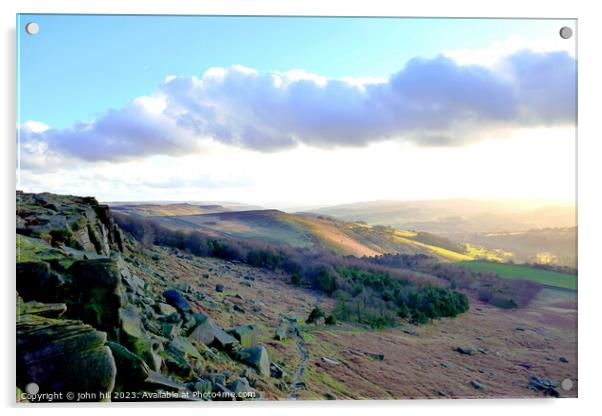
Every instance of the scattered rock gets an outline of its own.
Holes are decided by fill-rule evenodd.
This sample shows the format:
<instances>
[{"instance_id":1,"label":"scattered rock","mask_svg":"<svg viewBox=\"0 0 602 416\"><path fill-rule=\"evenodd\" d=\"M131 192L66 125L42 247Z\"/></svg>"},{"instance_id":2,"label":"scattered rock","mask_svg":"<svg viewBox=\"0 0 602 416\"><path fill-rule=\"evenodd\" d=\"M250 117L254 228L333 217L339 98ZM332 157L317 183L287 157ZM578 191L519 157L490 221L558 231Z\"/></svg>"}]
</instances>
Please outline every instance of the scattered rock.
<instances>
[{"instance_id":1,"label":"scattered rock","mask_svg":"<svg viewBox=\"0 0 602 416\"><path fill-rule=\"evenodd\" d=\"M210 318L202 314L194 314L196 325L192 331L188 335L189 338L201 342L206 345L215 346L220 349L230 350L239 344L239 341L224 331Z\"/></svg>"},{"instance_id":2,"label":"scattered rock","mask_svg":"<svg viewBox=\"0 0 602 416\"><path fill-rule=\"evenodd\" d=\"M218 292L224 292L224 286L221 284L217 284L215 287L215 291Z\"/></svg>"},{"instance_id":3,"label":"scattered rock","mask_svg":"<svg viewBox=\"0 0 602 416\"><path fill-rule=\"evenodd\" d=\"M443 391L438 389L434 389L433 391L439 396L442 397L448 397L448 394Z\"/></svg>"},{"instance_id":4,"label":"scattered rock","mask_svg":"<svg viewBox=\"0 0 602 416\"><path fill-rule=\"evenodd\" d=\"M176 351L183 355L185 359L192 358L200 359L201 355L198 350L188 339L181 337L174 338L168 345L168 348L174 351Z\"/></svg>"},{"instance_id":5,"label":"scattered rock","mask_svg":"<svg viewBox=\"0 0 602 416\"><path fill-rule=\"evenodd\" d=\"M193 383L192 388L202 396L207 395L211 392L213 387L212 383L208 380L203 378L197 378Z\"/></svg>"},{"instance_id":6,"label":"scattered rock","mask_svg":"<svg viewBox=\"0 0 602 416\"><path fill-rule=\"evenodd\" d=\"M173 348L169 348L162 352L162 356L163 362L165 366L169 372L177 375L185 379L190 377L193 373L193 368L183 354L179 351Z\"/></svg>"},{"instance_id":7,"label":"scattered rock","mask_svg":"<svg viewBox=\"0 0 602 416\"><path fill-rule=\"evenodd\" d=\"M324 397L328 400L337 400L337 395L331 392L326 392L324 395Z\"/></svg>"},{"instance_id":8,"label":"scattered rock","mask_svg":"<svg viewBox=\"0 0 602 416\"><path fill-rule=\"evenodd\" d=\"M455 350L461 354L468 355L472 355L474 354L474 350L472 348L461 346L457 347Z\"/></svg>"},{"instance_id":9,"label":"scattered rock","mask_svg":"<svg viewBox=\"0 0 602 416\"><path fill-rule=\"evenodd\" d=\"M477 380L471 380L470 383L474 388L480 390L485 389L485 388L484 384Z\"/></svg>"},{"instance_id":10,"label":"scattered rock","mask_svg":"<svg viewBox=\"0 0 602 416\"><path fill-rule=\"evenodd\" d=\"M282 367L275 363L271 363L270 366L270 376L274 378L279 379L283 378L286 373Z\"/></svg>"},{"instance_id":11,"label":"scattered rock","mask_svg":"<svg viewBox=\"0 0 602 416\"><path fill-rule=\"evenodd\" d=\"M277 340L282 341L288 338L288 332L286 328L283 326L281 325L276 328L274 338Z\"/></svg>"},{"instance_id":12,"label":"scattered rock","mask_svg":"<svg viewBox=\"0 0 602 416\"><path fill-rule=\"evenodd\" d=\"M133 353L123 346L117 343L108 341L107 345L111 350L118 370L115 382L115 387L114 391L121 392L131 392L143 389L151 371L145 361L140 357Z\"/></svg>"},{"instance_id":13,"label":"scattered rock","mask_svg":"<svg viewBox=\"0 0 602 416\"><path fill-rule=\"evenodd\" d=\"M563 356L561 356L560 358L559 356L559 361L562 363L567 363L569 362L568 359Z\"/></svg>"},{"instance_id":14,"label":"scattered rock","mask_svg":"<svg viewBox=\"0 0 602 416\"><path fill-rule=\"evenodd\" d=\"M180 335L181 333L181 321L176 323L166 322L160 322L160 331L159 329L160 335L161 335L167 338L172 339Z\"/></svg>"},{"instance_id":15,"label":"scattered rock","mask_svg":"<svg viewBox=\"0 0 602 416\"><path fill-rule=\"evenodd\" d=\"M165 376L158 372L151 371L146 381L145 385L148 390L175 391L181 392L187 389L185 385L172 379L172 378Z\"/></svg>"},{"instance_id":16,"label":"scattered rock","mask_svg":"<svg viewBox=\"0 0 602 416\"><path fill-rule=\"evenodd\" d=\"M256 369L261 376L270 377L270 363L268 355L266 348L262 345L258 345L258 346L250 348L243 349L236 351L234 355L235 359L248 365Z\"/></svg>"},{"instance_id":17,"label":"scattered rock","mask_svg":"<svg viewBox=\"0 0 602 416\"><path fill-rule=\"evenodd\" d=\"M246 398L253 398L257 395L257 391L250 386L249 382L246 378L242 377L235 380L227 385L228 389L233 392L238 400L242 400Z\"/></svg>"},{"instance_id":18,"label":"scattered rock","mask_svg":"<svg viewBox=\"0 0 602 416\"><path fill-rule=\"evenodd\" d=\"M225 379L226 381L226 378L224 374L215 374L210 373L203 375L203 379L204 378L210 381L211 383L224 385L226 384Z\"/></svg>"},{"instance_id":19,"label":"scattered rock","mask_svg":"<svg viewBox=\"0 0 602 416\"><path fill-rule=\"evenodd\" d=\"M530 369L532 366L531 364L527 363L522 363L518 364L518 366L526 369Z\"/></svg>"},{"instance_id":20,"label":"scattered rock","mask_svg":"<svg viewBox=\"0 0 602 416\"><path fill-rule=\"evenodd\" d=\"M236 303L233 307L234 311L241 313L246 313L246 310L244 308L237 304Z\"/></svg>"},{"instance_id":21,"label":"scattered rock","mask_svg":"<svg viewBox=\"0 0 602 416\"><path fill-rule=\"evenodd\" d=\"M384 361L384 354L380 353L366 352L364 354L375 360L380 361Z\"/></svg>"},{"instance_id":22,"label":"scattered rock","mask_svg":"<svg viewBox=\"0 0 602 416\"><path fill-rule=\"evenodd\" d=\"M158 302L155 306L159 314L167 317L172 316L178 313L177 309L171 305L162 302Z\"/></svg>"},{"instance_id":23,"label":"scattered rock","mask_svg":"<svg viewBox=\"0 0 602 416\"><path fill-rule=\"evenodd\" d=\"M192 311L192 309L189 303L179 291L175 289L171 289L163 292L163 296L168 304L173 306L182 313L188 313Z\"/></svg>"},{"instance_id":24,"label":"scattered rock","mask_svg":"<svg viewBox=\"0 0 602 416\"><path fill-rule=\"evenodd\" d=\"M128 348L129 350L143 358L152 370L158 371L161 366L161 358L157 351L158 344L152 342L151 338L147 335L143 328L139 314L136 308L131 304L119 309L119 315L121 319L121 330L119 336L120 343Z\"/></svg>"},{"instance_id":25,"label":"scattered rock","mask_svg":"<svg viewBox=\"0 0 602 416\"><path fill-rule=\"evenodd\" d=\"M410 335L416 335L417 332L416 329L412 328L407 328L403 330L404 333Z\"/></svg>"},{"instance_id":26,"label":"scattered rock","mask_svg":"<svg viewBox=\"0 0 602 416\"><path fill-rule=\"evenodd\" d=\"M246 348L253 347L257 345L258 341L259 331L257 325L253 324L249 324L247 325L237 326L226 331L240 342L241 347Z\"/></svg>"},{"instance_id":27,"label":"scattered rock","mask_svg":"<svg viewBox=\"0 0 602 416\"><path fill-rule=\"evenodd\" d=\"M559 393L556 389L556 384L551 381L552 380L546 379L541 379L532 375L529 380L527 387L535 391L542 392L546 396L559 397Z\"/></svg>"},{"instance_id":28,"label":"scattered rock","mask_svg":"<svg viewBox=\"0 0 602 416\"><path fill-rule=\"evenodd\" d=\"M326 363L332 365L339 365L341 364L340 361L335 360L324 356L321 359Z\"/></svg>"}]
</instances>

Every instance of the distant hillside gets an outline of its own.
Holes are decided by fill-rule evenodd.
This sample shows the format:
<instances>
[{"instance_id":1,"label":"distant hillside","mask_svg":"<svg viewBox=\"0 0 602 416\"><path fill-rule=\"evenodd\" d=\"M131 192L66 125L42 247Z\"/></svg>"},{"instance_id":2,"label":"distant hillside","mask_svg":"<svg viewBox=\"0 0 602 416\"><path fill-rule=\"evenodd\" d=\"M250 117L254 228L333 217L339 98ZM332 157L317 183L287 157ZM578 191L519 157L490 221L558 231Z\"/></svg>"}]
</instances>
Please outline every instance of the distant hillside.
<instances>
[{"instance_id":1,"label":"distant hillside","mask_svg":"<svg viewBox=\"0 0 602 416\"><path fill-rule=\"evenodd\" d=\"M143 216L166 216L189 215L195 215L227 211L227 209L220 205L197 205L186 203L179 203L175 204L128 204L111 206L115 212L123 212L134 213Z\"/></svg>"},{"instance_id":2,"label":"distant hillside","mask_svg":"<svg viewBox=\"0 0 602 416\"><path fill-rule=\"evenodd\" d=\"M472 259L463 254L464 245L456 244L446 239L427 233L406 231L354 222L346 222L330 218L311 215L291 214L276 210L254 210L222 212L197 215L176 215L156 216L152 218L168 228L201 230L212 235L254 240L274 244L283 244L298 248L324 248L341 255L372 256L388 253L417 254L428 254L441 259L457 261Z\"/></svg>"},{"instance_id":3,"label":"distant hillside","mask_svg":"<svg viewBox=\"0 0 602 416\"><path fill-rule=\"evenodd\" d=\"M576 212L574 206L538 206L532 203L520 201L487 201L463 199L451 199L449 200L415 201L383 201L363 202L322 208L312 211L312 213L331 216L346 221L361 221L375 225L388 225L398 228L424 231L446 236L461 233L479 233L525 231L532 229L559 227L572 227L576 225Z\"/></svg>"},{"instance_id":4,"label":"distant hillside","mask_svg":"<svg viewBox=\"0 0 602 416\"><path fill-rule=\"evenodd\" d=\"M493 250L509 252L513 254L511 257L514 262L521 262L562 265L577 268L577 227L567 227L565 228L552 228L512 232L471 234L457 237L459 241Z\"/></svg>"}]
</instances>

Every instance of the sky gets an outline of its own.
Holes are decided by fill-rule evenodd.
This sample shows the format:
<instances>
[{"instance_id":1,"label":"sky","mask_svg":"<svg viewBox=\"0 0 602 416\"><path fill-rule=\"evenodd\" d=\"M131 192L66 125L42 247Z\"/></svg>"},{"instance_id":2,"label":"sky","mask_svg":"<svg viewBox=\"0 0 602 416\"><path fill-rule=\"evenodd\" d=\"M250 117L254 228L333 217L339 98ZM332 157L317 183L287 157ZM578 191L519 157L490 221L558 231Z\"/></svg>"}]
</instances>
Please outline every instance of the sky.
<instances>
[{"instance_id":1,"label":"sky","mask_svg":"<svg viewBox=\"0 0 602 416\"><path fill-rule=\"evenodd\" d=\"M575 198L575 114L576 76L575 37L566 41L557 34L561 26L576 27L573 20L553 20L247 17L20 15L18 21L17 187L26 191L93 195L104 201L180 200L235 201L272 207L313 206L383 199L498 198L526 198L572 204ZM33 20L41 29L35 36L26 34L23 27Z\"/></svg>"}]
</instances>

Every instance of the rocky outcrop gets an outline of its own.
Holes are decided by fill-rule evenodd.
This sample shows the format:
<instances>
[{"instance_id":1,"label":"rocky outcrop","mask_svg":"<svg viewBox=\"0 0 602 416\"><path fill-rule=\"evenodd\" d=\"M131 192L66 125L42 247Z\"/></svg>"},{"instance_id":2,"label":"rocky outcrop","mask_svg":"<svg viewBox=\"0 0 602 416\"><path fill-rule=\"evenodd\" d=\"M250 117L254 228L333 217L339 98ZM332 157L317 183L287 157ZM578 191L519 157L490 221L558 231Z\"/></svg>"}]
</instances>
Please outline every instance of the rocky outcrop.
<instances>
[{"instance_id":1,"label":"rocky outcrop","mask_svg":"<svg viewBox=\"0 0 602 416\"><path fill-rule=\"evenodd\" d=\"M113 251L123 251L123 236L120 230L114 222L108 206L99 204L96 198L58 195L48 193L32 194L17 191L17 233L28 236L41 238L57 247L63 246L107 256Z\"/></svg>"},{"instance_id":2,"label":"rocky outcrop","mask_svg":"<svg viewBox=\"0 0 602 416\"><path fill-rule=\"evenodd\" d=\"M113 221L109 207L100 204L93 198L39 194L17 193L17 276L18 302L17 319L18 389L23 392L29 383L40 385L40 393L80 392L96 394L97 399L109 400L109 392L187 392L214 393L220 391L240 394L248 399L260 381L247 366L255 368L262 377L270 376L270 365L265 348L258 345L260 329L254 324L237 326L226 331L208 316L198 312L197 303L203 301L207 310L220 310L218 303L193 290L188 283L171 280L152 266L161 258L153 248L142 247L128 236L124 237ZM235 371L236 365L245 368L242 372ZM240 363L231 360L236 356Z\"/></svg>"},{"instance_id":3,"label":"rocky outcrop","mask_svg":"<svg viewBox=\"0 0 602 416\"><path fill-rule=\"evenodd\" d=\"M120 309L127 303L122 283L120 270L115 259L77 260L67 271L71 278L65 293L66 302L68 307L68 316L76 318L108 333L112 339L117 337L116 329L120 327Z\"/></svg>"},{"instance_id":4,"label":"rocky outcrop","mask_svg":"<svg viewBox=\"0 0 602 416\"><path fill-rule=\"evenodd\" d=\"M20 262L16 264L16 287L18 292L25 301L55 302L61 300L62 296L60 294L65 283L61 276L51 270L49 263L41 261L29 261L27 262Z\"/></svg>"}]
</instances>

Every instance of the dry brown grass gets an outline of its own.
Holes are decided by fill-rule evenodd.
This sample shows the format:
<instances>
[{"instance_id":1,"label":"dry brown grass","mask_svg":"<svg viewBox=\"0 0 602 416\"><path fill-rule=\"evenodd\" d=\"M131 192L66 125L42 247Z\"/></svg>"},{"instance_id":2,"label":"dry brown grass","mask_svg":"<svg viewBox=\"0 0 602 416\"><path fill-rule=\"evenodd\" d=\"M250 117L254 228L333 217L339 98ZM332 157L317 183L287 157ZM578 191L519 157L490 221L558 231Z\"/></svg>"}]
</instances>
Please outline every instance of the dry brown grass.
<instances>
[{"instance_id":1,"label":"dry brown grass","mask_svg":"<svg viewBox=\"0 0 602 416\"><path fill-rule=\"evenodd\" d=\"M562 397L576 397L578 384L577 374L576 301L575 292L545 289L526 309L502 310L471 299L471 310L455 319L443 319L418 328L416 335L407 335L399 328L380 331L373 331L350 324L339 324L336 328L306 326L304 336L309 355L304 376L308 388L300 392L299 399L323 399L326 392L334 392L339 399L441 398L440 392L452 398L544 397L541 393L527 389L530 375L550 379L559 384L565 378L571 379L575 385L571 391L558 390ZM332 298L318 298L316 292L291 286L284 275L210 258L185 259L166 254L167 250L161 248L161 260L155 263L154 270L174 280L168 284L158 281L158 285L166 286L187 283L213 300L218 310L209 308L207 300L194 302L196 308L205 311L224 327L254 322L262 325L264 342L272 359L282 363L289 374L293 373L300 358L294 341L278 342L271 338L281 316L296 316L303 322L318 301L326 312L333 309ZM263 389L269 399L286 399L287 392L276 388L277 380L271 380ZM459 346L486 349L486 354L475 351L475 355L462 355L454 350ZM361 352L384 353L384 361L374 360ZM326 364L322 359L323 355L341 361L339 365ZM470 385L471 380L479 380L486 387L479 391ZM246 310L245 314L233 311L233 304L238 304ZM216 283L224 284L223 294L215 291ZM568 359L568 363L558 362L561 355ZM530 370L520 367L522 363L531 364ZM240 283L250 282L251 288ZM245 275L256 280L244 280ZM202 277L207 272L209 279Z\"/></svg>"}]
</instances>

